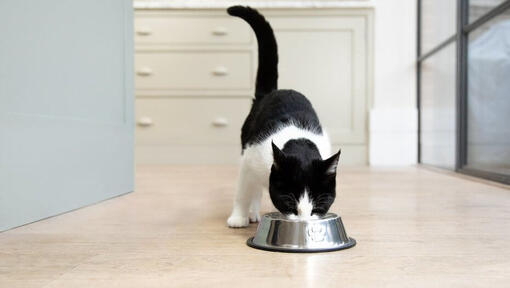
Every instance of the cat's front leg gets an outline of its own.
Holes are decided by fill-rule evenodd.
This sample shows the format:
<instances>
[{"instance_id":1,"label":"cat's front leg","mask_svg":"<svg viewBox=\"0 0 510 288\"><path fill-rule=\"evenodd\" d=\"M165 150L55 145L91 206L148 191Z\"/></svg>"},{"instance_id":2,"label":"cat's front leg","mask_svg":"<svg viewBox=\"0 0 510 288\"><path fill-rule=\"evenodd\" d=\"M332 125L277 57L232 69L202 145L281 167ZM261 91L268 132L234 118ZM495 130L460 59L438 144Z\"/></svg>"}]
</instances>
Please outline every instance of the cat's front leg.
<instances>
[{"instance_id":1,"label":"cat's front leg","mask_svg":"<svg viewBox=\"0 0 510 288\"><path fill-rule=\"evenodd\" d=\"M241 169L236 193L234 200L233 210L230 216L227 221L228 226L234 228L239 228L248 226L250 219L250 214L249 212L251 203L252 203L255 196L262 190L260 185L252 173L250 173L250 169L245 165L241 165Z\"/></svg>"},{"instance_id":2,"label":"cat's front leg","mask_svg":"<svg viewBox=\"0 0 510 288\"><path fill-rule=\"evenodd\" d=\"M260 221L260 207L262 194L262 190L260 187L258 190L254 192L252 200L250 205L249 216L249 221L252 223L256 223Z\"/></svg>"}]
</instances>

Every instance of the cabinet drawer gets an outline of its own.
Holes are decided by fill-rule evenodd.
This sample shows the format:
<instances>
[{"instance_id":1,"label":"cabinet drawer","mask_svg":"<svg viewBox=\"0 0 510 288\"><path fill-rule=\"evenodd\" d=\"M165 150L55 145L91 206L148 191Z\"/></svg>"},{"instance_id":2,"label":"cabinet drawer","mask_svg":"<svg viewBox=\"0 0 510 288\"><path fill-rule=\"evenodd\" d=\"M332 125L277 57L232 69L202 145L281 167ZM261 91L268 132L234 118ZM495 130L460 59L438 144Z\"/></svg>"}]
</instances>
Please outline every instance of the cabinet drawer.
<instances>
[{"instance_id":1,"label":"cabinet drawer","mask_svg":"<svg viewBox=\"0 0 510 288\"><path fill-rule=\"evenodd\" d=\"M154 98L150 99L136 99L136 119L137 123L136 140L137 145L194 145L205 144L209 145L220 144L238 144L240 140L241 127L249 111L252 99L246 98L225 99L171 98Z\"/></svg>"},{"instance_id":2,"label":"cabinet drawer","mask_svg":"<svg viewBox=\"0 0 510 288\"><path fill-rule=\"evenodd\" d=\"M225 16L189 16L183 17L178 15L154 14L137 13L135 20L135 43L137 44L247 44L251 43L251 32L248 25L236 18Z\"/></svg>"},{"instance_id":3,"label":"cabinet drawer","mask_svg":"<svg viewBox=\"0 0 510 288\"><path fill-rule=\"evenodd\" d=\"M178 52L173 51L157 52L138 52L135 59L136 85L136 89L163 90L170 90L174 89L179 90L220 89L251 89L252 78L251 55L251 51L211 52L198 52L194 51Z\"/></svg>"}]
</instances>

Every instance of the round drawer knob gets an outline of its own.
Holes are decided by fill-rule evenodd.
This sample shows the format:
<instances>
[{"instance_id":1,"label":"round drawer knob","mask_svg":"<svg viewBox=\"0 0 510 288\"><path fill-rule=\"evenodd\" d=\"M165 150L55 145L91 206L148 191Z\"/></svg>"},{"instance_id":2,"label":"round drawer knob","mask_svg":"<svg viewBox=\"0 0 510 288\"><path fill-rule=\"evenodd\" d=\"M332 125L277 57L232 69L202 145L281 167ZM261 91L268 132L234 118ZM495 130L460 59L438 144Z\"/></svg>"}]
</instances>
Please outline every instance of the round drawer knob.
<instances>
[{"instance_id":1,"label":"round drawer knob","mask_svg":"<svg viewBox=\"0 0 510 288\"><path fill-rule=\"evenodd\" d=\"M217 76L224 76L228 75L228 69L226 67L222 66L219 66L215 68L212 73Z\"/></svg>"},{"instance_id":2,"label":"round drawer knob","mask_svg":"<svg viewBox=\"0 0 510 288\"><path fill-rule=\"evenodd\" d=\"M152 34L152 32L150 28L146 27L142 27L137 29L136 33L141 36L147 36Z\"/></svg>"},{"instance_id":3,"label":"round drawer knob","mask_svg":"<svg viewBox=\"0 0 510 288\"><path fill-rule=\"evenodd\" d=\"M222 117L219 117L215 119L212 122L213 126L218 127L224 127L228 126L228 120L226 118Z\"/></svg>"},{"instance_id":4,"label":"round drawer knob","mask_svg":"<svg viewBox=\"0 0 510 288\"><path fill-rule=\"evenodd\" d=\"M213 35L219 36L223 36L228 34L228 30L224 27L223 26L219 26L215 28L212 32Z\"/></svg>"},{"instance_id":5,"label":"round drawer knob","mask_svg":"<svg viewBox=\"0 0 510 288\"><path fill-rule=\"evenodd\" d=\"M139 126L144 127L148 127L153 125L154 124L152 119L149 117L142 117L137 121L139 122L137 122Z\"/></svg>"},{"instance_id":6,"label":"round drawer knob","mask_svg":"<svg viewBox=\"0 0 510 288\"><path fill-rule=\"evenodd\" d=\"M153 72L151 68L147 67L143 67L138 70L137 69L137 74L141 76L149 76L153 74Z\"/></svg>"}]
</instances>

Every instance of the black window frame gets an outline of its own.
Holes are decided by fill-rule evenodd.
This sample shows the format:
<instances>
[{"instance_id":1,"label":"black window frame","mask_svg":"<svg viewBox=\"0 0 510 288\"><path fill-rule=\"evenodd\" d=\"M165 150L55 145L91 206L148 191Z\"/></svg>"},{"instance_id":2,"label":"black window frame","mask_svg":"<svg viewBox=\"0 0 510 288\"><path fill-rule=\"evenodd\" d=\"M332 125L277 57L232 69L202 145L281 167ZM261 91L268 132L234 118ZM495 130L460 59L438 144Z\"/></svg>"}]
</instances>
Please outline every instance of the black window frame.
<instances>
[{"instance_id":1,"label":"black window frame","mask_svg":"<svg viewBox=\"0 0 510 288\"><path fill-rule=\"evenodd\" d=\"M422 164L421 149L421 75L422 63L426 59L440 51L451 43L456 43L456 106L456 146L455 165L454 169L456 172L500 182L510 185L510 175L496 173L465 167L467 163L467 85L468 37L469 33L495 18L510 9L510 0L504 1L471 23L469 23L469 0L457 0L457 22L456 33L440 43L425 53L421 50L422 6L422 0L417 0L417 68L416 72L417 82L418 133L418 163Z\"/></svg>"}]
</instances>

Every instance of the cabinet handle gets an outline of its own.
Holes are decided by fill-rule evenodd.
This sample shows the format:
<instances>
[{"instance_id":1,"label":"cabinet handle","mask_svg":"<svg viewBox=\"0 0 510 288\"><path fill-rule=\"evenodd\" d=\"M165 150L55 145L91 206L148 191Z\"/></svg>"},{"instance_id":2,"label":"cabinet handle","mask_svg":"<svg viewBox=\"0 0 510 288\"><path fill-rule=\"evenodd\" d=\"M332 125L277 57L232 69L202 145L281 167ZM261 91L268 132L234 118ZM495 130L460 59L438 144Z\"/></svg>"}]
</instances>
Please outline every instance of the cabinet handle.
<instances>
[{"instance_id":1,"label":"cabinet handle","mask_svg":"<svg viewBox=\"0 0 510 288\"><path fill-rule=\"evenodd\" d=\"M152 75L153 72L151 68L147 67L144 67L140 68L137 72L138 75L143 76L148 76Z\"/></svg>"},{"instance_id":2,"label":"cabinet handle","mask_svg":"<svg viewBox=\"0 0 510 288\"><path fill-rule=\"evenodd\" d=\"M219 117L215 119L212 122L213 126L218 127L224 127L228 126L228 121L227 119L222 117Z\"/></svg>"},{"instance_id":3,"label":"cabinet handle","mask_svg":"<svg viewBox=\"0 0 510 288\"><path fill-rule=\"evenodd\" d=\"M148 127L153 125L154 124L152 119L149 117L141 117L138 121L138 125L142 127Z\"/></svg>"},{"instance_id":4,"label":"cabinet handle","mask_svg":"<svg viewBox=\"0 0 510 288\"><path fill-rule=\"evenodd\" d=\"M150 28L145 27L137 29L136 33L141 36L147 36L152 34L152 32Z\"/></svg>"},{"instance_id":5,"label":"cabinet handle","mask_svg":"<svg viewBox=\"0 0 510 288\"><path fill-rule=\"evenodd\" d=\"M226 67L222 66L219 66L215 68L212 72L214 75L219 76L224 76L228 75L228 69Z\"/></svg>"},{"instance_id":6,"label":"cabinet handle","mask_svg":"<svg viewBox=\"0 0 510 288\"><path fill-rule=\"evenodd\" d=\"M219 36L223 36L228 34L228 30L224 27L223 26L219 26L215 28L212 32L213 35Z\"/></svg>"}]
</instances>

